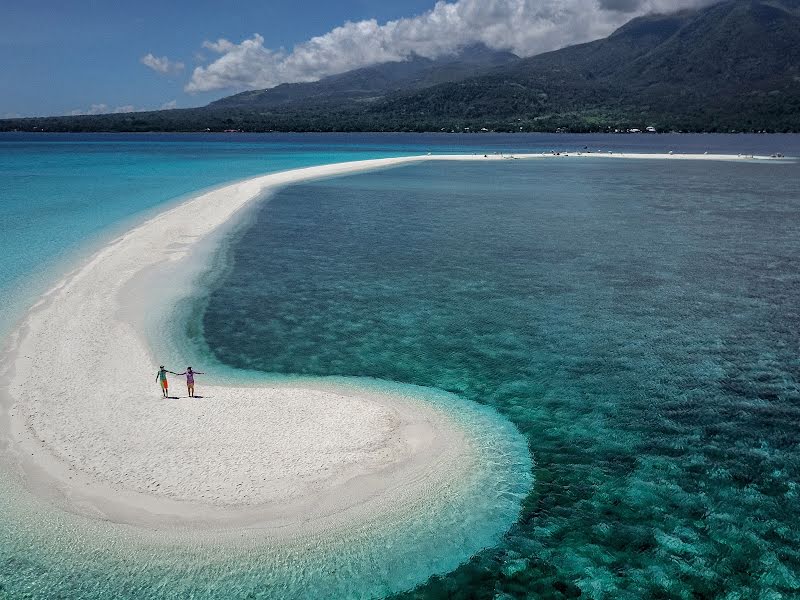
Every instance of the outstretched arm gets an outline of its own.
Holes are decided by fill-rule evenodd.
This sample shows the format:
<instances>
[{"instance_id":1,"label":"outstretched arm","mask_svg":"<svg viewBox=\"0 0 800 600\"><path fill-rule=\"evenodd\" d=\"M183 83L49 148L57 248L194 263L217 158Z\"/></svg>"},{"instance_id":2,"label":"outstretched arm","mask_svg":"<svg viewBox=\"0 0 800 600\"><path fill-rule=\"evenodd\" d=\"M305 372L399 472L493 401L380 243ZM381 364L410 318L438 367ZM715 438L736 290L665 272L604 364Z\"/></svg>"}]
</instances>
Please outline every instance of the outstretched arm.
<instances>
[{"instance_id":1,"label":"outstretched arm","mask_svg":"<svg viewBox=\"0 0 800 600\"><path fill-rule=\"evenodd\" d=\"M182 372L184 373L172 373L177 376L181 376L186 375L186 372Z\"/></svg>"}]
</instances>

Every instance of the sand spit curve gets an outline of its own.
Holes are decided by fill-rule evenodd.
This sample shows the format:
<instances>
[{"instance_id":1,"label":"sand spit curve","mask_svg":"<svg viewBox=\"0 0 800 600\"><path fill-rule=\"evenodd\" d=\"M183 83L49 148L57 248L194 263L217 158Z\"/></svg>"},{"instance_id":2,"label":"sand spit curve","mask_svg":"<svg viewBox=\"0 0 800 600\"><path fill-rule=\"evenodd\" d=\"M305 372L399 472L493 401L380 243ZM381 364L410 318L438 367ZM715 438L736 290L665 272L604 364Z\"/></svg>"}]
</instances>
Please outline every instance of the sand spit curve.
<instances>
[{"instance_id":1,"label":"sand spit curve","mask_svg":"<svg viewBox=\"0 0 800 600\"><path fill-rule=\"evenodd\" d=\"M289 537L336 526L342 521L362 522L375 514L410 510L419 499L430 500L473 475L477 460L469 432L444 411L404 388L394 392L326 380L297 387L272 381L260 386L233 387L208 384L209 378L201 378L197 390L204 398L189 399L180 379L172 377L171 399L162 399L154 379L158 363L134 322L137 299L161 295L167 274L190 268L192 249L249 203L274 187L298 181L401 164L420 158L399 158L315 167L259 177L210 191L159 215L115 240L55 287L32 310L6 357L5 375L11 402L7 431L14 462L21 466L27 486L72 513L151 528L255 526L275 537Z\"/></svg>"},{"instance_id":2,"label":"sand spit curve","mask_svg":"<svg viewBox=\"0 0 800 600\"><path fill-rule=\"evenodd\" d=\"M409 387L392 392L335 381L295 385L274 383L237 387L214 385L201 378L198 389L203 398L188 399L181 381L173 377L171 394L181 398L162 400L154 378L158 363L130 315L136 312L135 299L158 294L164 274L189 268L193 249L253 201L273 189L296 182L428 160L505 160L509 155L428 155L326 165L261 176L209 191L162 213L110 243L43 297L15 334L3 359L2 382L8 410L2 427L9 440L6 453L21 472L27 486L72 513L151 528L187 526L195 529L238 526L255 527L279 538L360 521L381 514L410 510L420 498L444 501L463 481L474 481L482 459L468 426L439 405L422 400ZM596 153L584 157L736 160L753 158L718 155L645 155ZM550 158L551 154L515 155L515 158Z\"/></svg>"}]
</instances>

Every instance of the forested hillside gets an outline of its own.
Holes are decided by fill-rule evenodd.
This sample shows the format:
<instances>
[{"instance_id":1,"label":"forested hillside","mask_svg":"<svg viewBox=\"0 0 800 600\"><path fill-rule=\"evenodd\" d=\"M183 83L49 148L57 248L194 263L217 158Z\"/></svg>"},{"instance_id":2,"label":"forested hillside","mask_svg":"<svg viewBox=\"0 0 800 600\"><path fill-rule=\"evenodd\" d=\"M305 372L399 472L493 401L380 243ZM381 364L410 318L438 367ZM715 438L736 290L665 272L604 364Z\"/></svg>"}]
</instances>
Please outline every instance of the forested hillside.
<instances>
[{"instance_id":1,"label":"forested hillside","mask_svg":"<svg viewBox=\"0 0 800 600\"><path fill-rule=\"evenodd\" d=\"M405 131L481 131L601 131L655 126L658 130L712 131L800 131L800 0L728 0L700 10L635 18L607 38L524 59L478 46L467 48L459 55L432 60L419 58L360 69L311 83L286 84L267 90L254 90L227 97L200 108L107 115L0 120L0 130L95 131Z\"/></svg>"}]
</instances>

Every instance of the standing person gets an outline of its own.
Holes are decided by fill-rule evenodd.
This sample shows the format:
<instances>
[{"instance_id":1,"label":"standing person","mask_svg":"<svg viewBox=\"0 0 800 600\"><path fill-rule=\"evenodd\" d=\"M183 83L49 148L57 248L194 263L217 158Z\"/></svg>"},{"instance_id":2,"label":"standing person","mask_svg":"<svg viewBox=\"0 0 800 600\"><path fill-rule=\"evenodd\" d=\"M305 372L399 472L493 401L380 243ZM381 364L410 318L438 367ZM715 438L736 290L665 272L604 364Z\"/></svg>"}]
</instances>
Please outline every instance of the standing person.
<instances>
[{"instance_id":1,"label":"standing person","mask_svg":"<svg viewBox=\"0 0 800 600\"><path fill-rule=\"evenodd\" d=\"M199 374L204 374L203 372L199 372L193 371L191 366L188 366L185 372L177 375L181 376L186 375L187 386L189 397L194 397L194 375Z\"/></svg>"},{"instance_id":2,"label":"standing person","mask_svg":"<svg viewBox=\"0 0 800 600\"><path fill-rule=\"evenodd\" d=\"M168 397L168 386L167 373L177 374L165 369L164 365L161 365L157 373L156 377L156 381L159 381L162 389L163 397L166 398Z\"/></svg>"}]
</instances>

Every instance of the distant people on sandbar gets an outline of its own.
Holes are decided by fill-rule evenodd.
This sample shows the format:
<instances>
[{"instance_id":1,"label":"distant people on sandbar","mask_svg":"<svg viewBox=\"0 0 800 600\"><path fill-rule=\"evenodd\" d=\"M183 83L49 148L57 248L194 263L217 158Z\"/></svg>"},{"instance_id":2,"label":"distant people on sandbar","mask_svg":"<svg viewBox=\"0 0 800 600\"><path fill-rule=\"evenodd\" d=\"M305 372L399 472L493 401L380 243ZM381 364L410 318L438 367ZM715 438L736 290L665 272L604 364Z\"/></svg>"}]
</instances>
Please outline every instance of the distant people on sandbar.
<instances>
[{"instance_id":1,"label":"distant people on sandbar","mask_svg":"<svg viewBox=\"0 0 800 600\"><path fill-rule=\"evenodd\" d=\"M167 373L177 374L174 372L165 369L164 365L161 365L157 373L156 377L156 381L159 381L162 391L164 399L168 397L168 384Z\"/></svg>"},{"instance_id":2,"label":"distant people on sandbar","mask_svg":"<svg viewBox=\"0 0 800 600\"><path fill-rule=\"evenodd\" d=\"M191 366L188 366L185 372L175 375L181 376L185 376L186 380L189 397L194 397L194 375L200 374L200 375L204 374L203 372L193 371Z\"/></svg>"},{"instance_id":3,"label":"distant people on sandbar","mask_svg":"<svg viewBox=\"0 0 800 600\"><path fill-rule=\"evenodd\" d=\"M162 364L157 372L156 379L160 384L164 398L168 398L168 385L167 373L168 373L178 376L185 376L187 384L188 392L190 398L196 397L194 394L194 376L199 374L201 375L206 373L193 370L191 366L187 367L186 371L179 373L168 370Z\"/></svg>"}]
</instances>

